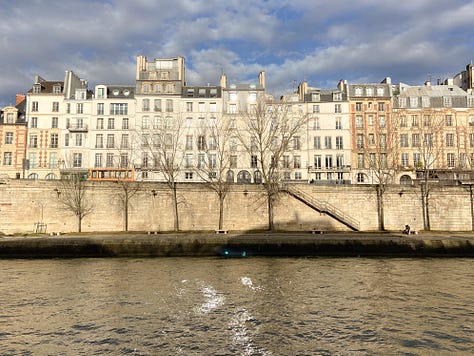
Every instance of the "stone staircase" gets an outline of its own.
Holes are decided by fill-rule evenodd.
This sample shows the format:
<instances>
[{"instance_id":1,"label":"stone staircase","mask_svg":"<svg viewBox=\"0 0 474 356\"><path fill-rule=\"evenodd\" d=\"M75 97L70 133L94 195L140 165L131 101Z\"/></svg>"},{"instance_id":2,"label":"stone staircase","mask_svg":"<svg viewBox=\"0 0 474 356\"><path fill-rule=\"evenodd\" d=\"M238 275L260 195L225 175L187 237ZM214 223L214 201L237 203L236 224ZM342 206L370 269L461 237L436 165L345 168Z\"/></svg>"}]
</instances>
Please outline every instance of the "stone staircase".
<instances>
[{"instance_id":1,"label":"stone staircase","mask_svg":"<svg viewBox=\"0 0 474 356\"><path fill-rule=\"evenodd\" d=\"M283 185L282 190L313 209L321 213L323 213L333 218L342 223L354 231L360 231L360 223L356 220L349 216L333 205L327 202L322 201L318 200L309 194L301 190L294 186L288 185Z\"/></svg>"}]
</instances>

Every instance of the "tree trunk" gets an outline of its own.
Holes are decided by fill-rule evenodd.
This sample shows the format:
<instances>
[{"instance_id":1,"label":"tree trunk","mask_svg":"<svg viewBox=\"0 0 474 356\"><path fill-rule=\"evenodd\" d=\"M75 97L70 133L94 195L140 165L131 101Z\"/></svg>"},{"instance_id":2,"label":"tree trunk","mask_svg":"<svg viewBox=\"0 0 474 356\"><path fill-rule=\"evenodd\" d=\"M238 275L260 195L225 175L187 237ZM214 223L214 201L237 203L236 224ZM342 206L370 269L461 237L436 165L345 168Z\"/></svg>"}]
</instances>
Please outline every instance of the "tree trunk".
<instances>
[{"instance_id":1,"label":"tree trunk","mask_svg":"<svg viewBox=\"0 0 474 356\"><path fill-rule=\"evenodd\" d=\"M273 201L273 196L270 194L268 194L268 201L267 199L268 207L268 223L269 231L273 231L274 229L274 220Z\"/></svg>"},{"instance_id":2,"label":"tree trunk","mask_svg":"<svg viewBox=\"0 0 474 356\"><path fill-rule=\"evenodd\" d=\"M473 232L474 230L474 211L473 194L473 189L472 185L469 186L470 198L470 203L471 221L471 228Z\"/></svg>"},{"instance_id":3,"label":"tree trunk","mask_svg":"<svg viewBox=\"0 0 474 356\"><path fill-rule=\"evenodd\" d=\"M219 218L218 229L221 230L223 229L223 223L224 205L224 196L220 195L219 198Z\"/></svg>"},{"instance_id":4,"label":"tree trunk","mask_svg":"<svg viewBox=\"0 0 474 356\"><path fill-rule=\"evenodd\" d=\"M178 206L177 197L176 184L173 184L172 193L173 209L174 225L174 229L175 231L179 231L179 225Z\"/></svg>"},{"instance_id":5,"label":"tree trunk","mask_svg":"<svg viewBox=\"0 0 474 356\"><path fill-rule=\"evenodd\" d=\"M128 227L129 203L128 192L125 193L124 206L124 231L128 231Z\"/></svg>"},{"instance_id":6,"label":"tree trunk","mask_svg":"<svg viewBox=\"0 0 474 356\"><path fill-rule=\"evenodd\" d=\"M79 233L82 232L82 218L79 214L77 218L78 219L77 224L78 222L78 231Z\"/></svg>"},{"instance_id":7,"label":"tree trunk","mask_svg":"<svg viewBox=\"0 0 474 356\"><path fill-rule=\"evenodd\" d=\"M384 207L383 196L383 192L382 188L378 185L377 186L377 202L378 222L378 229L381 231L385 231L384 216Z\"/></svg>"},{"instance_id":8,"label":"tree trunk","mask_svg":"<svg viewBox=\"0 0 474 356\"><path fill-rule=\"evenodd\" d=\"M424 230L429 231L430 229L429 208L429 192L426 186L422 185L421 190L422 202L423 222Z\"/></svg>"}]
</instances>

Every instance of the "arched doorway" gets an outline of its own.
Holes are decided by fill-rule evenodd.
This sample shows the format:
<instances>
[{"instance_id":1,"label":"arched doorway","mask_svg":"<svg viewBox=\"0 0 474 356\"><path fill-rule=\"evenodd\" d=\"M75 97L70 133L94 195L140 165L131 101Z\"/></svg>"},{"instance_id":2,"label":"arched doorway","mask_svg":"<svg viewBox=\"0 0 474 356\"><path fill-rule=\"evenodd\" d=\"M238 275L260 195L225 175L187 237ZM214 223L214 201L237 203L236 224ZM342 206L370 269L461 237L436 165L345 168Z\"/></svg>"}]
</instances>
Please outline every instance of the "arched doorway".
<instances>
[{"instance_id":1,"label":"arched doorway","mask_svg":"<svg viewBox=\"0 0 474 356\"><path fill-rule=\"evenodd\" d=\"M234 181L234 172L232 170L228 170L230 171L227 171L226 176L226 182L233 183Z\"/></svg>"},{"instance_id":2,"label":"arched doorway","mask_svg":"<svg viewBox=\"0 0 474 356\"><path fill-rule=\"evenodd\" d=\"M261 184L263 180L262 181L262 176L261 172L257 171L255 171L254 174L254 183Z\"/></svg>"},{"instance_id":3,"label":"arched doorway","mask_svg":"<svg viewBox=\"0 0 474 356\"><path fill-rule=\"evenodd\" d=\"M412 180L410 176L408 175L404 175L400 177L400 184L403 185L412 185Z\"/></svg>"},{"instance_id":4,"label":"arched doorway","mask_svg":"<svg viewBox=\"0 0 474 356\"><path fill-rule=\"evenodd\" d=\"M240 183L251 183L251 175L248 171L244 170L243 170L239 172L237 176L237 182Z\"/></svg>"},{"instance_id":5,"label":"arched doorway","mask_svg":"<svg viewBox=\"0 0 474 356\"><path fill-rule=\"evenodd\" d=\"M31 173L28 177L28 179L35 180L37 180L39 177L37 173Z\"/></svg>"}]
</instances>

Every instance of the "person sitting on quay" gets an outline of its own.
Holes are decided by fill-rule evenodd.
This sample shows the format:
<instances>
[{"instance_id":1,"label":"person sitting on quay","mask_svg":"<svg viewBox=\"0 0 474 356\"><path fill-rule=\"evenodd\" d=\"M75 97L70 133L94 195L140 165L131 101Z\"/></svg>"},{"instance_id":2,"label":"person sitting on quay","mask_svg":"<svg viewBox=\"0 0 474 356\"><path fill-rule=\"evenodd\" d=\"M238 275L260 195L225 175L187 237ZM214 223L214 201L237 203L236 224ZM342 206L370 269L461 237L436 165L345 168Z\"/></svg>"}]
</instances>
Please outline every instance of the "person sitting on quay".
<instances>
[{"instance_id":1,"label":"person sitting on quay","mask_svg":"<svg viewBox=\"0 0 474 356\"><path fill-rule=\"evenodd\" d=\"M405 225L405 229L401 232L404 234L405 234L409 235L410 233L410 227L409 225Z\"/></svg>"}]
</instances>

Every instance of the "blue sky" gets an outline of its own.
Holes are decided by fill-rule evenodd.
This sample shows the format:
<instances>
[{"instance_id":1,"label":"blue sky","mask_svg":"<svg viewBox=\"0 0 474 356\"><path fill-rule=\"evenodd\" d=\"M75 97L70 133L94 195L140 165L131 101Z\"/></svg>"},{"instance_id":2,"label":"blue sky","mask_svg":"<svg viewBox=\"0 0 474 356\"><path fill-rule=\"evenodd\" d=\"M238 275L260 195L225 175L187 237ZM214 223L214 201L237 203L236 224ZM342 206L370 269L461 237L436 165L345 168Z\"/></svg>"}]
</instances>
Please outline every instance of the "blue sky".
<instances>
[{"instance_id":1,"label":"blue sky","mask_svg":"<svg viewBox=\"0 0 474 356\"><path fill-rule=\"evenodd\" d=\"M228 75L228 82L256 82L259 71L265 70L267 74L267 91L277 96L291 92L296 84L306 79L312 87L333 88L341 78L353 83L379 82L388 75L394 83L421 84L430 77L434 81L451 77L463 70L474 58L474 1L458 0L265 0L176 0L172 1L156 0L18 0L0 0L0 106L14 102L15 93L25 93L31 87L36 73L48 80L63 80L65 70L71 70L89 82L91 90L95 84L134 84L136 54L142 54L150 58L185 56L188 85L218 84L222 70Z\"/></svg>"}]
</instances>

